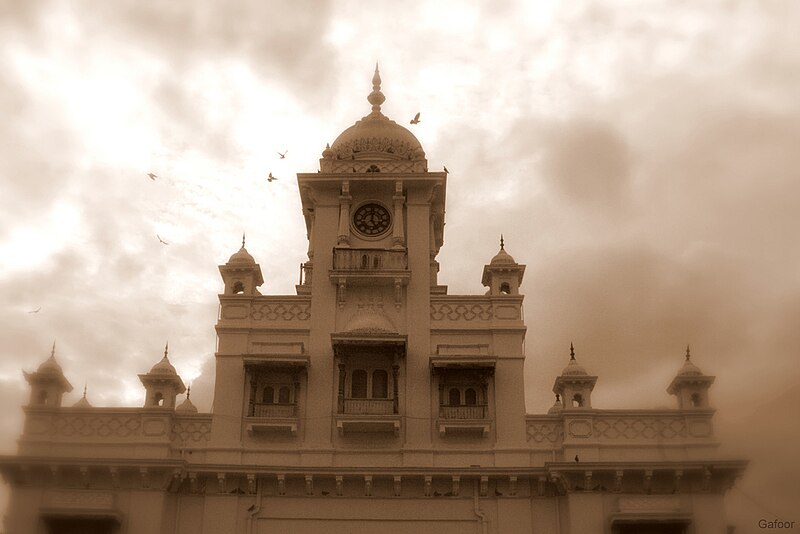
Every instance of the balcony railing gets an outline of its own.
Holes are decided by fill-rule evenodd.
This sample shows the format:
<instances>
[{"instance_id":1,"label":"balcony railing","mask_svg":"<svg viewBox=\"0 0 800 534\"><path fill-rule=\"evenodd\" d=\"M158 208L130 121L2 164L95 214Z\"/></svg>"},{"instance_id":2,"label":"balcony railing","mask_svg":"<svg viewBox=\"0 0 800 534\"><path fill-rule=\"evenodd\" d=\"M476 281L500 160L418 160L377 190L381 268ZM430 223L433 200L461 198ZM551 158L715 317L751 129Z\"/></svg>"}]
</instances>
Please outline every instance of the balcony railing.
<instances>
[{"instance_id":1,"label":"balcony railing","mask_svg":"<svg viewBox=\"0 0 800 534\"><path fill-rule=\"evenodd\" d=\"M274 403L270 404L260 403L255 403L251 405L251 417L268 418L287 418L296 417L296 404L280 404Z\"/></svg>"},{"instance_id":2,"label":"balcony railing","mask_svg":"<svg viewBox=\"0 0 800 534\"><path fill-rule=\"evenodd\" d=\"M483 419L487 418L487 405L440 405L439 413L439 417L443 419L454 420Z\"/></svg>"},{"instance_id":3,"label":"balcony railing","mask_svg":"<svg viewBox=\"0 0 800 534\"><path fill-rule=\"evenodd\" d=\"M407 269L407 254L405 250L396 250L362 249L352 248L342 249L338 248L334 249L333 262L333 270L360 271L370 272L383 271L395 271Z\"/></svg>"},{"instance_id":4,"label":"balcony railing","mask_svg":"<svg viewBox=\"0 0 800 534\"><path fill-rule=\"evenodd\" d=\"M344 399L343 404L343 413L350 415L387 415L396 413L394 399Z\"/></svg>"}]
</instances>

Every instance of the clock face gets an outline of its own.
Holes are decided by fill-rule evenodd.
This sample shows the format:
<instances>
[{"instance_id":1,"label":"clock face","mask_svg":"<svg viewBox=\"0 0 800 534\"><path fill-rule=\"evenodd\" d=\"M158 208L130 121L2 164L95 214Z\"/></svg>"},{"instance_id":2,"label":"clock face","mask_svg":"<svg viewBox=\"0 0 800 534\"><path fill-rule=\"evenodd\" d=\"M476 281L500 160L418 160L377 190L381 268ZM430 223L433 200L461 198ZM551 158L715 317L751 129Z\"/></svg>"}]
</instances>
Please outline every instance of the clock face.
<instances>
[{"instance_id":1,"label":"clock face","mask_svg":"<svg viewBox=\"0 0 800 534\"><path fill-rule=\"evenodd\" d=\"M389 211L381 205L376 203L368 203L358 208L353 215L353 225L358 232L368 237L376 237L382 235L389 229L391 222L391 217Z\"/></svg>"}]
</instances>

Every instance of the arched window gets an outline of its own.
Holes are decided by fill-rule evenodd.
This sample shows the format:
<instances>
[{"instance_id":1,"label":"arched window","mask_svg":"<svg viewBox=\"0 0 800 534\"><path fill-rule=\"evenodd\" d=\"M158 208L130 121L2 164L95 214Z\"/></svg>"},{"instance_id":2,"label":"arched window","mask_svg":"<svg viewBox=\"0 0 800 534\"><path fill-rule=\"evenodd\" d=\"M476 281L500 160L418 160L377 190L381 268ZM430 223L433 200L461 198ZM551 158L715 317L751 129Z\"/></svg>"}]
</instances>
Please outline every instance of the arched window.
<instances>
[{"instance_id":1,"label":"arched window","mask_svg":"<svg viewBox=\"0 0 800 534\"><path fill-rule=\"evenodd\" d=\"M459 389L455 388L451 388L449 391L449 405L456 406L461 404L461 394Z\"/></svg>"},{"instance_id":2,"label":"arched window","mask_svg":"<svg viewBox=\"0 0 800 534\"><path fill-rule=\"evenodd\" d=\"M476 390L472 388L468 388L465 392L465 404L473 406L477 404L477 395Z\"/></svg>"},{"instance_id":3,"label":"arched window","mask_svg":"<svg viewBox=\"0 0 800 534\"><path fill-rule=\"evenodd\" d=\"M158 392L154 395L153 400L154 404L158 406L163 406L164 404L164 398L162 392Z\"/></svg>"},{"instance_id":4,"label":"arched window","mask_svg":"<svg viewBox=\"0 0 800 534\"><path fill-rule=\"evenodd\" d=\"M266 386L262 393L262 403L267 404L274 404L274 388L270 386Z\"/></svg>"},{"instance_id":5,"label":"arched window","mask_svg":"<svg viewBox=\"0 0 800 534\"><path fill-rule=\"evenodd\" d=\"M367 398L367 373L363 370L353 370L351 377L351 398Z\"/></svg>"},{"instance_id":6,"label":"arched window","mask_svg":"<svg viewBox=\"0 0 800 534\"><path fill-rule=\"evenodd\" d=\"M233 286L232 290L233 294L240 294L244 293L244 284L240 281L236 281Z\"/></svg>"},{"instance_id":7,"label":"arched window","mask_svg":"<svg viewBox=\"0 0 800 534\"><path fill-rule=\"evenodd\" d=\"M380 398L384 399L388 398L388 373L384 370L375 370L372 374L372 398Z\"/></svg>"},{"instance_id":8,"label":"arched window","mask_svg":"<svg viewBox=\"0 0 800 534\"><path fill-rule=\"evenodd\" d=\"M288 386L284 386L279 389L278 396L278 404L290 404L290 390Z\"/></svg>"},{"instance_id":9,"label":"arched window","mask_svg":"<svg viewBox=\"0 0 800 534\"><path fill-rule=\"evenodd\" d=\"M701 405L701 398L699 394L697 393L693 393L690 398L690 403L691 407L700 407Z\"/></svg>"},{"instance_id":10,"label":"arched window","mask_svg":"<svg viewBox=\"0 0 800 534\"><path fill-rule=\"evenodd\" d=\"M572 406L575 407L583 407L584 403L584 402L583 398L581 394L575 394L573 397L572 402Z\"/></svg>"},{"instance_id":11,"label":"arched window","mask_svg":"<svg viewBox=\"0 0 800 534\"><path fill-rule=\"evenodd\" d=\"M500 293L503 294L510 294L511 292L509 283L505 282L503 282L500 286Z\"/></svg>"},{"instance_id":12,"label":"arched window","mask_svg":"<svg viewBox=\"0 0 800 534\"><path fill-rule=\"evenodd\" d=\"M43 390L39 392L38 397L38 404L43 405L47 405L48 401L48 392Z\"/></svg>"}]
</instances>

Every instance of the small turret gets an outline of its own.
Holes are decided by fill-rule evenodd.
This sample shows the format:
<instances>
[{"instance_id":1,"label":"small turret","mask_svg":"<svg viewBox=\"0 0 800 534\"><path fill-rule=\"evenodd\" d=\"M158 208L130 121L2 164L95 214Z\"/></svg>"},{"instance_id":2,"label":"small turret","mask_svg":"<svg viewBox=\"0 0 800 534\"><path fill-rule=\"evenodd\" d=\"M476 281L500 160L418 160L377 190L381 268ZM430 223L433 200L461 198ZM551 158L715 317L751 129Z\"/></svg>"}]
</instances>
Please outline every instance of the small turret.
<instances>
[{"instance_id":1,"label":"small turret","mask_svg":"<svg viewBox=\"0 0 800 534\"><path fill-rule=\"evenodd\" d=\"M30 406L61 407L62 399L64 393L72 391L72 386L64 376L62 369L55 359L55 343L54 341L50 356L46 361L41 364L35 372L31 373L23 372L25 378L31 387Z\"/></svg>"},{"instance_id":2,"label":"small turret","mask_svg":"<svg viewBox=\"0 0 800 534\"><path fill-rule=\"evenodd\" d=\"M504 248L504 240L501 234L500 243L500 250L491 260L489 264L484 266L482 278L482 284L489 288L488 295L518 295L526 266L518 264L511 255L506 252Z\"/></svg>"},{"instance_id":3,"label":"small turret","mask_svg":"<svg viewBox=\"0 0 800 534\"><path fill-rule=\"evenodd\" d=\"M564 410L568 410L586 408L591 408L591 393L597 381L597 376L592 376L576 361L573 343L570 343L570 360L567 366L563 370L560 376L556 378L553 388L553 392L562 397Z\"/></svg>"},{"instance_id":4,"label":"small turret","mask_svg":"<svg viewBox=\"0 0 800 534\"><path fill-rule=\"evenodd\" d=\"M162 407L170 409L174 409L177 395L186 391L186 387L174 368L169 361L168 356L168 343L166 344L163 358L156 364L151 369L147 374L140 374L139 377L146 390L145 407Z\"/></svg>"},{"instance_id":5,"label":"small turret","mask_svg":"<svg viewBox=\"0 0 800 534\"><path fill-rule=\"evenodd\" d=\"M224 295L260 295L257 289L264 281L260 267L248 252L245 247L245 237L243 233L242 244L240 249L230 257L228 261L225 265L219 266L219 270L225 284Z\"/></svg>"},{"instance_id":6,"label":"small turret","mask_svg":"<svg viewBox=\"0 0 800 534\"><path fill-rule=\"evenodd\" d=\"M687 344L685 360L683 365L667 389L668 393L677 397L679 409L704 408L709 408L708 394L708 390L715 380L714 376L704 375L702 371L695 365L691 361L690 347Z\"/></svg>"}]
</instances>

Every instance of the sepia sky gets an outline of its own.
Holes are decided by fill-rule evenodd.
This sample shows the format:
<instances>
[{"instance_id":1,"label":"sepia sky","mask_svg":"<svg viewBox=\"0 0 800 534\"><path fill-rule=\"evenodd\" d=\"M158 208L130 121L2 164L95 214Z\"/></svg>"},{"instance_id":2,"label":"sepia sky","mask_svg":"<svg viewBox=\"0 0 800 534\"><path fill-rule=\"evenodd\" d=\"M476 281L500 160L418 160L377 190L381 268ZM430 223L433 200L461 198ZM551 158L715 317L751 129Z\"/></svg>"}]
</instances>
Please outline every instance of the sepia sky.
<instances>
[{"instance_id":1,"label":"sepia sky","mask_svg":"<svg viewBox=\"0 0 800 534\"><path fill-rule=\"evenodd\" d=\"M796 521L798 463L791 452L800 436L800 71L800 4L791 1L499 2L157 2L153 1L79 2L0 0L0 390L0 401L10 415L0 419L0 449L13 452L28 391L20 369L34 370L57 342L57 357L75 389L65 402L77 402L85 383L92 405L140 405L145 395L137 377L158 361L168 339L171 359L185 381L194 383L192 400L203 410L211 409L217 295L223 288L217 267L239 248L242 232L265 277L264 294L292 294L307 246L294 173L315 171L324 145L370 110L366 99L375 62L380 61L386 115L413 130L425 149L431 171L448 166L447 216L440 279L452 294L482 294L481 273L504 233L507 251L527 267L523 284L527 331L526 395L528 412L543 413L553 403L551 387L575 344L578 361L599 378L592 400L597 408L674 407L665 391L691 343L694 364L717 378L710 394L725 452L753 460L736 507L764 508ZM421 123L407 124L419 110ZM266 183L270 171L280 180Z\"/></svg>"}]
</instances>

